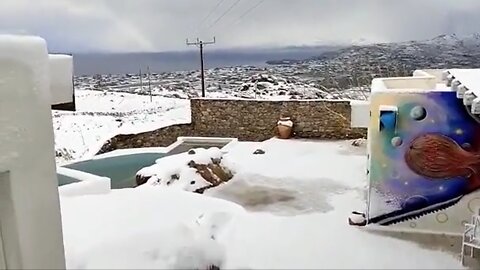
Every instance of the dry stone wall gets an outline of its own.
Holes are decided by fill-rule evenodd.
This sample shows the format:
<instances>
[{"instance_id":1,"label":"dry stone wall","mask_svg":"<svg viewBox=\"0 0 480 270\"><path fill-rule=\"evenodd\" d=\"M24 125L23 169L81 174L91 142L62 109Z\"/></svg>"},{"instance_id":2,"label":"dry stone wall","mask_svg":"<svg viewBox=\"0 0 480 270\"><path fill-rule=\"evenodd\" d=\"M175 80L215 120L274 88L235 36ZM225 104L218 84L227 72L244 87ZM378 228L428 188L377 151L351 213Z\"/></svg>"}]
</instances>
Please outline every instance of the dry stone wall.
<instances>
[{"instance_id":1,"label":"dry stone wall","mask_svg":"<svg viewBox=\"0 0 480 270\"><path fill-rule=\"evenodd\" d=\"M254 100L194 99L191 104L192 112L193 128L198 135L205 136L235 137L244 140L260 141L270 138L274 135L276 123L283 116L290 117L294 124L294 131L295 137L325 139L343 139L358 138L364 136L364 131L350 128L350 103L346 101L323 101L319 100L309 101L264 101Z\"/></svg>"},{"instance_id":2,"label":"dry stone wall","mask_svg":"<svg viewBox=\"0 0 480 270\"><path fill-rule=\"evenodd\" d=\"M300 138L323 139L332 139L332 140L361 138L366 136L366 129L350 128L351 107L348 101L299 100L279 101L247 100L215 99L199 99L191 99L191 124L184 124L171 126L145 133L125 135L117 135L104 145L100 153L122 148L166 146L172 143L180 136L232 137L239 138L239 140L262 141L275 136L275 126L281 116L290 117L294 124L294 137Z\"/></svg>"},{"instance_id":3,"label":"dry stone wall","mask_svg":"<svg viewBox=\"0 0 480 270\"><path fill-rule=\"evenodd\" d=\"M109 152L118 149L134 148L149 147L158 147L167 146L171 144L177 140L177 137L184 136L193 136L192 128L192 124L181 124L179 125L174 125L158 129L153 131L135 134L123 134L117 135L104 144L100 150L97 154Z\"/></svg>"}]
</instances>

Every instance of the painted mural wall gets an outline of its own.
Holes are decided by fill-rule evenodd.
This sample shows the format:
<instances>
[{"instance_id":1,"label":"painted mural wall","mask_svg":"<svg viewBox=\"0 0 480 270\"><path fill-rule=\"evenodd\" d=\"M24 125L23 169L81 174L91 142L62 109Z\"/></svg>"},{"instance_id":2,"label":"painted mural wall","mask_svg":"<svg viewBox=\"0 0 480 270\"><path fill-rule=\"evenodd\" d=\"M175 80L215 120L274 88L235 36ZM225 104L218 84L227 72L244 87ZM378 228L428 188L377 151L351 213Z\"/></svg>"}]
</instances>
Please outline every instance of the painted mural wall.
<instances>
[{"instance_id":1,"label":"painted mural wall","mask_svg":"<svg viewBox=\"0 0 480 270\"><path fill-rule=\"evenodd\" d=\"M367 218L369 223L393 227L398 229L458 234L463 232L463 224L471 219L471 215L480 207L480 124L470 116L461 99L457 99L455 92L447 91L435 92L385 92L371 93L371 115L369 133L369 164L368 168L369 186Z\"/></svg>"}]
</instances>

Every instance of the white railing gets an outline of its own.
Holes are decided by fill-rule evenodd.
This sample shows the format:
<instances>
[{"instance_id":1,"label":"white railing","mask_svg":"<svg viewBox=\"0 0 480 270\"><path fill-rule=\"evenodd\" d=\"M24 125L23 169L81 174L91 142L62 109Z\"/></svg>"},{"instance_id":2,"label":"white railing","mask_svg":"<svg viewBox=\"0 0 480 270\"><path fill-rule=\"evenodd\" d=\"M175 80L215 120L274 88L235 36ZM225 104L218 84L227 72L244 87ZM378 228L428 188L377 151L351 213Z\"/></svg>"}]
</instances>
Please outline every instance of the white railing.
<instances>
[{"instance_id":1,"label":"white railing","mask_svg":"<svg viewBox=\"0 0 480 270\"><path fill-rule=\"evenodd\" d=\"M467 248L470 249L470 257L474 258L475 256L475 249L480 249L480 217L478 214L473 216L472 217L471 223L469 223L465 224L465 229L463 235L461 255L461 259L462 265L464 265L465 259L465 253Z\"/></svg>"}]
</instances>

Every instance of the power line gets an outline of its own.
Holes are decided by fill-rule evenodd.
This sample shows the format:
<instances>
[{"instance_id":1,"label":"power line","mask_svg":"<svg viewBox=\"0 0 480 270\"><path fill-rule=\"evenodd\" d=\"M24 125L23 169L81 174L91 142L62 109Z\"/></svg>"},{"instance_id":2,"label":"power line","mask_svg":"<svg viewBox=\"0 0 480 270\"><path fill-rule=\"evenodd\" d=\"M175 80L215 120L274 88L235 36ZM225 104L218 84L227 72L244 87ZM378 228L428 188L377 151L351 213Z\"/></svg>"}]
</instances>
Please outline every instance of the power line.
<instances>
[{"instance_id":1,"label":"power line","mask_svg":"<svg viewBox=\"0 0 480 270\"><path fill-rule=\"evenodd\" d=\"M266 1L264 0L260 0L257 4L253 6L241 15L240 16L235 22L239 23L238 22L240 21L247 15L259 6L264 2Z\"/></svg>"},{"instance_id":2,"label":"power line","mask_svg":"<svg viewBox=\"0 0 480 270\"><path fill-rule=\"evenodd\" d=\"M209 29L216 25L219 21L233 9L240 1L241 0L236 0L223 14L219 17L208 27Z\"/></svg>"},{"instance_id":3,"label":"power line","mask_svg":"<svg viewBox=\"0 0 480 270\"><path fill-rule=\"evenodd\" d=\"M225 3L225 0L219 0L216 5L215 5L213 9L212 8L206 17L204 17L204 18L200 23L198 27L199 28L209 19L212 14L213 16L213 14L224 1Z\"/></svg>"},{"instance_id":4,"label":"power line","mask_svg":"<svg viewBox=\"0 0 480 270\"><path fill-rule=\"evenodd\" d=\"M242 21L243 18L245 17L257 8L263 3L266 1L264 0L260 0L254 5L248 9L243 13L235 20L231 23L221 28L220 30L227 29L236 24L237 24ZM221 32L223 31L218 31Z\"/></svg>"}]
</instances>

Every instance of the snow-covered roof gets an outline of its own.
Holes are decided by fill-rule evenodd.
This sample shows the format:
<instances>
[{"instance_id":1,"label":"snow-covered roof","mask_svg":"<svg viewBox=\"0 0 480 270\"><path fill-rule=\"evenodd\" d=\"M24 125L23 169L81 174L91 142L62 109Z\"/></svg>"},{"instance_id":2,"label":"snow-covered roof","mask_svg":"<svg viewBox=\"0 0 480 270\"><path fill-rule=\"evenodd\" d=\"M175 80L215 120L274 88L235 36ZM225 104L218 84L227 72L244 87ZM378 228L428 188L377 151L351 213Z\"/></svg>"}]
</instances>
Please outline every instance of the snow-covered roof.
<instances>
[{"instance_id":1,"label":"snow-covered roof","mask_svg":"<svg viewBox=\"0 0 480 270\"><path fill-rule=\"evenodd\" d=\"M444 72L443 78L446 82L446 85L450 87L454 91L456 91L458 98L462 99L465 106L469 107L472 114L480 114L480 69L449 69Z\"/></svg>"}]
</instances>

